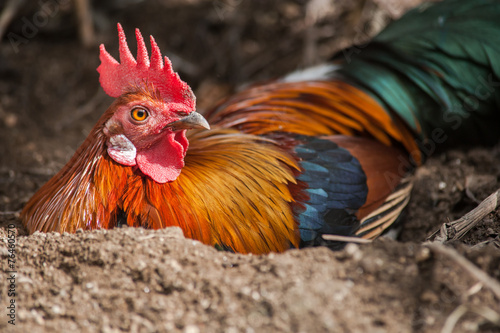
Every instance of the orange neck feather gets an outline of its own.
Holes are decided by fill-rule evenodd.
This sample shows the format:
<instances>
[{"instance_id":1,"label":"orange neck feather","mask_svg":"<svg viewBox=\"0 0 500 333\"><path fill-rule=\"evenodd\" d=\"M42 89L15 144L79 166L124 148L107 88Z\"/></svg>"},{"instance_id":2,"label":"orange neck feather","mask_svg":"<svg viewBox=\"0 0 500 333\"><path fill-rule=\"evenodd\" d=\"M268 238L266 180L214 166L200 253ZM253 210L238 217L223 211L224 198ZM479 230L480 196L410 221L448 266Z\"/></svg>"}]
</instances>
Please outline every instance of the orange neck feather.
<instances>
[{"instance_id":1,"label":"orange neck feather","mask_svg":"<svg viewBox=\"0 0 500 333\"><path fill-rule=\"evenodd\" d=\"M242 253L266 253L270 251L280 252L292 247L298 247L299 237L296 222L291 208L296 199L288 186L295 183L294 170L299 170L295 159L278 149L274 144L250 135L243 135L231 130L213 130L208 132L198 132L190 135L190 148L185 160L186 164L181 174L176 181L160 185L149 179L134 175L129 179L123 199L123 209L126 213L129 225L149 227L155 229L170 226L180 226L186 237L196 239L206 244L216 245Z\"/></svg>"},{"instance_id":2,"label":"orange neck feather","mask_svg":"<svg viewBox=\"0 0 500 333\"><path fill-rule=\"evenodd\" d=\"M25 224L31 233L37 230L43 231L74 232L79 228L88 229L111 228L115 226L119 214L126 217L128 225L157 229L169 226L180 226L186 237L196 239L206 244L216 245L243 253L266 253L270 251L280 252L299 245L299 236L292 208L300 196L294 175L299 169L296 160L278 148L268 140L230 130L216 130L190 134L190 148L186 157L186 165L176 181L164 184L159 184L146 177L135 168L121 166L110 159L106 152L105 136L102 132L102 127L108 117L103 116L102 120L95 126L90 135L63 169L37 192L24 208L22 215Z\"/></svg>"}]
</instances>

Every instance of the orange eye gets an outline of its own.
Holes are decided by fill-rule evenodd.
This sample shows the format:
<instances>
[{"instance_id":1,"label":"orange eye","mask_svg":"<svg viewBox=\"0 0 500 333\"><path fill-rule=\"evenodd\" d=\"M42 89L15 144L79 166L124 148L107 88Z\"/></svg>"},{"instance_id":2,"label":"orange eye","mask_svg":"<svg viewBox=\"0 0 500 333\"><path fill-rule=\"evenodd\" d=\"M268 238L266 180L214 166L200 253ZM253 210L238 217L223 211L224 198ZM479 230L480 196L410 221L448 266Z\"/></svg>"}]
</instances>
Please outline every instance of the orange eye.
<instances>
[{"instance_id":1,"label":"orange eye","mask_svg":"<svg viewBox=\"0 0 500 333\"><path fill-rule=\"evenodd\" d=\"M148 113L145 109L141 108L134 108L131 112L131 116L133 120L141 122L147 119L148 115Z\"/></svg>"}]
</instances>

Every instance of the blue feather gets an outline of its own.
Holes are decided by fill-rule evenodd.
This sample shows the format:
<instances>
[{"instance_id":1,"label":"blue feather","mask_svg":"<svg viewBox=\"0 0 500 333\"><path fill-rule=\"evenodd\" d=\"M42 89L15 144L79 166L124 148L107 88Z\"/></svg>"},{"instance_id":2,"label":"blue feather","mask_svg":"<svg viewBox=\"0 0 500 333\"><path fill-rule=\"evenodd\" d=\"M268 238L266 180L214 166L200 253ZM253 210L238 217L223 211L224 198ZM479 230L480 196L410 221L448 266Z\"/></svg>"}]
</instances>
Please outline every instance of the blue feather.
<instances>
[{"instance_id":1,"label":"blue feather","mask_svg":"<svg viewBox=\"0 0 500 333\"><path fill-rule=\"evenodd\" d=\"M308 187L305 191L309 196L309 200L305 204L305 209L295 210L300 223L299 227L301 238L304 243L316 241L323 233L332 233L349 235L358 227L358 221L353 214L365 203L368 190L366 183L366 177L358 160L351 155L347 150L330 141L316 138L302 137L303 144L296 147L295 151L302 160L300 165L305 171L297 178L306 183Z\"/></svg>"}]
</instances>

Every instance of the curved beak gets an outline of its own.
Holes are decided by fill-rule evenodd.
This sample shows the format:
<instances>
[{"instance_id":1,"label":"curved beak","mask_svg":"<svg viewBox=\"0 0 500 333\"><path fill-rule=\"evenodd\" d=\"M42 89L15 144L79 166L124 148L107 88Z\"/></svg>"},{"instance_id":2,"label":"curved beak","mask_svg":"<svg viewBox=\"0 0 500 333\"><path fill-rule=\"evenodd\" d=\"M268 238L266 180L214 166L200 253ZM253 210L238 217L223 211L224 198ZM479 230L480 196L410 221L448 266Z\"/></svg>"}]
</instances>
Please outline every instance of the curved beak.
<instances>
[{"instance_id":1,"label":"curved beak","mask_svg":"<svg viewBox=\"0 0 500 333\"><path fill-rule=\"evenodd\" d=\"M210 126L204 117L200 114L194 111L188 115L180 119L169 124L164 127L169 127L173 130L192 129L196 129L201 128L210 129Z\"/></svg>"}]
</instances>

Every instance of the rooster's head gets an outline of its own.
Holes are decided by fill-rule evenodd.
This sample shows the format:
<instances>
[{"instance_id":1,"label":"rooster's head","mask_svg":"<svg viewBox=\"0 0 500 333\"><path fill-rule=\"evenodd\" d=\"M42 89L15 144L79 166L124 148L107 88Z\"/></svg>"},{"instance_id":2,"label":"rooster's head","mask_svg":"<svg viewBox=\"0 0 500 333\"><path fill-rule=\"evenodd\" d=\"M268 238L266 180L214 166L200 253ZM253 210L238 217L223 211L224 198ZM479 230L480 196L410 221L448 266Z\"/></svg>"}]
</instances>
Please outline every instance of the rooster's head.
<instances>
[{"instance_id":1,"label":"rooster's head","mask_svg":"<svg viewBox=\"0 0 500 333\"><path fill-rule=\"evenodd\" d=\"M136 28L137 50L137 60L131 55L122 26L118 23L120 64L105 50L104 45L100 45L100 56L101 64L97 69L100 74L100 82L103 89L109 96L118 98L110 108L109 117L104 124L103 131L107 138L107 153L115 162L127 166L137 166L143 173L159 183L174 181L179 175L183 167L188 145L185 130L195 128L210 128L207 122L195 109L195 97L190 87L180 79L177 73L173 72L171 62L166 56L163 60L158 46L151 35L151 43L152 55L150 60L141 32Z\"/></svg>"}]
</instances>

